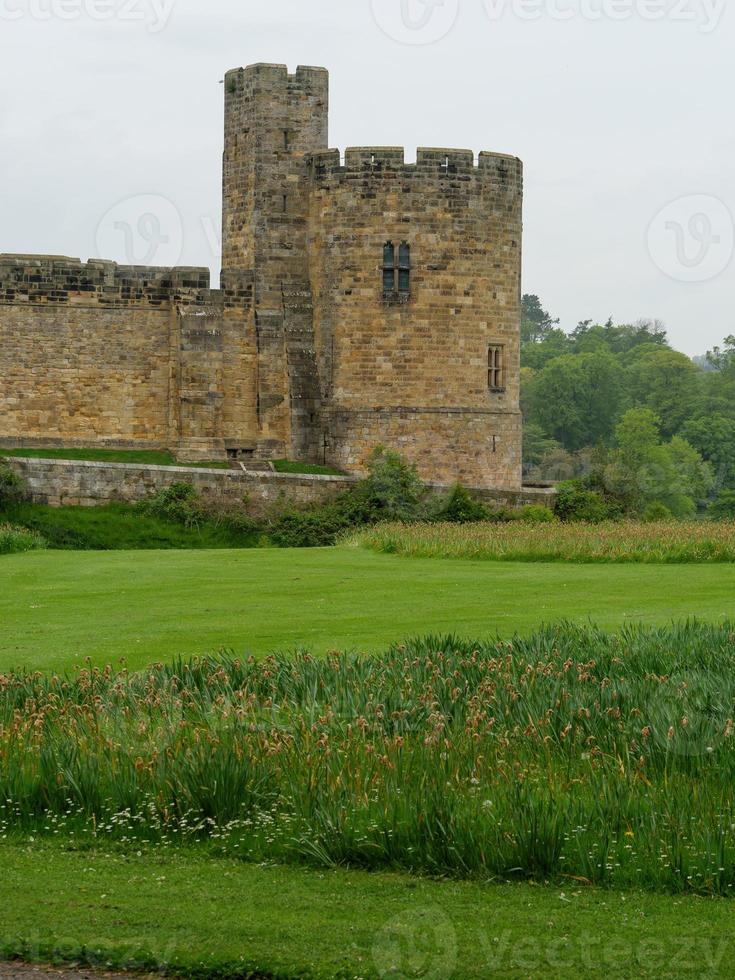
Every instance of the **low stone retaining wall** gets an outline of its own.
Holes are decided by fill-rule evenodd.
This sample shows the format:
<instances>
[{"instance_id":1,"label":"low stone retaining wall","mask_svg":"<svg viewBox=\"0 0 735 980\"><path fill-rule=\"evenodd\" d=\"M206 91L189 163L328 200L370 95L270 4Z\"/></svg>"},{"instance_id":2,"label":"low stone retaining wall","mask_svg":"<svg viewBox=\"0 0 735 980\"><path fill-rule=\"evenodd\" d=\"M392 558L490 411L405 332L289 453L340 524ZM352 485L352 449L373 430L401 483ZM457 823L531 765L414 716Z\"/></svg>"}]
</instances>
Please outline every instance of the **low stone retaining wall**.
<instances>
[{"instance_id":1,"label":"low stone retaining wall","mask_svg":"<svg viewBox=\"0 0 735 980\"><path fill-rule=\"evenodd\" d=\"M10 457L7 462L26 481L33 501L54 506L96 506L117 502L138 502L177 482L190 483L200 492L227 500L238 501L248 500L255 511L284 497L299 503L320 503L333 499L357 482L349 477L283 474L270 472L249 472L232 470L77 461L32 459Z\"/></svg>"},{"instance_id":2,"label":"low stone retaining wall","mask_svg":"<svg viewBox=\"0 0 735 980\"><path fill-rule=\"evenodd\" d=\"M200 492L227 500L248 501L254 513L284 498L300 504L326 503L356 484L356 478L344 476L330 476L164 466L9 457L9 465L27 482L33 502L56 506L98 506L114 502L138 502L177 482L189 482ZM527 488L520 492L496 490L475 490L474 495L485 503L513 507L539 503L553 506L554 490ZM431 490L437 494L447 492L447 487L431 486Z\"/></svg>"}]
</instances>

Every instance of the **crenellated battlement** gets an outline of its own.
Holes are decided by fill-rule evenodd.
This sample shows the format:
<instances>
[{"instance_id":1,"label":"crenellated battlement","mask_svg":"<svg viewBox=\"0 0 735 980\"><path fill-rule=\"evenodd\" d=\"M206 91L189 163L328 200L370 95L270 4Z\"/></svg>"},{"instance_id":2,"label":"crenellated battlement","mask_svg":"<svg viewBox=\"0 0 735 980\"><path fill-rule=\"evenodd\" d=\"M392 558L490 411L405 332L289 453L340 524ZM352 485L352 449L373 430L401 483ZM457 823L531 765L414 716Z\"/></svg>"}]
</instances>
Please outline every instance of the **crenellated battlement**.
<instances>
[{"instance_id":1,"label":"crenellated battlement","mask_svg":"<svg viewBox=\"0 0 735 980\"><path fill-rule=\"evenodd\" d=\"M284 64L259 63L233 69L226 73L224 82L226 94L231 95L249 88L278 89L301 89L307 91L315 89L327 89L329 80L329 72L324 68L308 66L298 66L294 73L289 73L288 66Z\"/></svg>"},{"instance_id":2,"label":"crenellated battlement","mask_svg":"<svg viewBox=\"0 0 735 980\"><path fill-rule=\"evenodd\" d=\"M308 160L309 176L317 185L356 177L377 179L398 177L403 178L427 177L434 181L476 178L484 184L495 185L498 189L521 190L523 171L521 160L509 155L483 151L476 160L473 150L450 148L418 148L415 163L406 163L404 147L352 147L346 149L343 160L338 149L331 149L310 154Z\"/></svg>"},{"instance_id":3,"label":"crenellated battlement","mask_svg":"<svg viewBox=\"0 0 735 980\"><path fill-rule=\"evenodd\" d=\"M211 293L209 269L196 267L180 267L172 268L119 265L115 262L93 259L83 264L80 259L62 256L24 255L2 254L0 258L0 303L24 304L95 304L114 307L134 305L162 306L185 294L188 302L205 301Z\"/></svg>"}]
</instances>

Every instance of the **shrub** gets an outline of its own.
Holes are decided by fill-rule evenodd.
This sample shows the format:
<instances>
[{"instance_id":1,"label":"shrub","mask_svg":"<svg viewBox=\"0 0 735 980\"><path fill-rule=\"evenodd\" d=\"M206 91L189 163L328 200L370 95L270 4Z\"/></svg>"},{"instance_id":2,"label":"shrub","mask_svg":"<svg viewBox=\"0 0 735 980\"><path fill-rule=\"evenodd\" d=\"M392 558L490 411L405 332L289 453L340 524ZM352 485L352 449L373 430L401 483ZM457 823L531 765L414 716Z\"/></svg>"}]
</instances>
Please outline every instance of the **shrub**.
<instances>
[{"instance_id":1,"label":"shrub","mask_svg":"<svg viewBox=\"0 0 735 980\"><path fill-rule=\"evenodd\" d=\"M309 511L290 511L282 514L268 527L268 536L271 542L278 547L291 548L326 547L334 545L339 534L353 526L349 519L348 513L338 505L325 507Z\"/></svg>"},{"instance_id":2,"label":"shrub","mask_svg":"<svg viewBox=\"0 0 735 980\"><path fill-rule=\"evenodd\" d=\"M11 469L6 460L0 458L0 508L23 501L27 497L25 481Z\"/></svg>"},{"instance_id":3,"label":"shrub","mask_svg":"<svg viewBox=\"0 0 735 980\"><path fill-rule=\"evenodd\" d=\"M185 482L177 482L159 491L151 498L140 505L142 511L150 515L180 523L188 527L197 525L201 519L198 493L193 485Z\"/></svg>"},{"instance_id":4,"label":"shrub","mask_svg":"<svg viewBox=\"0 0 735 980\"><path fill-rule=\"evenodd\" d=\"M0 555L15 554L46 548L46 542L40 534L29 529L8 524L0 524Z\"/></svg>"},{"instance_id":5,"label":"shrub","mask_svg":"<svg viewBox=\"0 0 735 980\"><path fill-rule=\"evenodd\" d=\"M580 521L590 523L600 523L618 516L617 508L609 504L600 492L585 487L581 481L576 480L566 482L560 485L557 492L555 507L556 517L565 522L571 522Z\"/></svg>"},{"instance_id":6,"label":"shrub","mask_svg":"<svg viewBox=\"0 0 735 980\"><path fill-rule=\"evenodd\" d=\"M395 520L408 522L419 519L422 515L422 504L425 494L425 488L418 475L416 467L408 462L398 454L379 446L373 452L368 462L369 475L354 491L358 502L362 504L363 511L369 512L374 520Z\"/></svg>"},{"instance_id":7,"label":"shrub","mask_svg":"<svg viewBox=\"0 0 735 980\"><path fill-rule=\"evenodd\" d=\"M649 523L653 523L671 520L673 516L671 511L666 505L659 501L655 501L648 505L644 514L644 520Z\"/></svg>"},{"instance_id":8,"label":"shrub","mask_svg":"<svg viewBox=\"0 0 735 980\"><path fill-rule=\"evenodd\" d=\"M709 514L714 518L718 520L724 520L735 519L735 490L722 490L719 495L709 508Z\"/></svg>"},{"instance_id":9,"label":"shrub","mask_svg":"<svg viewBox=\"0 0 735 980\"><path fill-rule=\"evenodd\" d=\"M469 491L461 485L457 484L435 515L436 519L443 522L456 523L472 523L487 520L490 516L487 508L472 497Z\"/></svg>"}]
</instances>

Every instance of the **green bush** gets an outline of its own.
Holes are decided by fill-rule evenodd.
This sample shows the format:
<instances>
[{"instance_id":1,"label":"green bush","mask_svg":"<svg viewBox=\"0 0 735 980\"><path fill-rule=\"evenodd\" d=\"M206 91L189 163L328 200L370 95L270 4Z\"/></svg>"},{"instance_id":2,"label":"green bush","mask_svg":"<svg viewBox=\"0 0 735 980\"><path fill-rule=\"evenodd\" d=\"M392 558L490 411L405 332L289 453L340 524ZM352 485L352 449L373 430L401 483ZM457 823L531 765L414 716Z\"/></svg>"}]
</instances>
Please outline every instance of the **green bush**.
<instances>
[{"instance_id":1,"label":"green bush","mask_svg":"<svg viewBox=\"0 0 735 980\"><path fill-rule=\"evenodd\" d=\"M711 505L709 511L710 516L718 520L726 520L735 519L735 490L729 489L722 491Z\"/></svg>"},{"instance_id":2,"label":"green bush","mask_svg":"<svg viewBox=\"0 0 735 980\"><path fill-rule=\"evenodd\" d=\"M22 478L15 473L11 469L6 460L0 458L0 508L1 508L20 502L26 498L26 485Z\"/></svg>"},{"instance_id":3,"label":"green bush","mask_svg":"<svg viewBox=\"0 0 735 980\"><path fill-rule=\"evenodd\" d=\"M577 522L598 523L617 518L619 514L619 509L607 502L600 492L585 487L582 481L575 480L563 483L558 487L555 505L555 512L557 517L564 522Z\"/></svg>"},{"instance_id":4,"label":"green bush","mask_svg":"<svg viewBox=\"0 0 735 980\"><path fill-rule=\"evenodd\" d=\"M348 511L337 504L333 506L324 507L310 511L290 511L282 514L268 526L267 534L270 541L278 547L292 548L326 547L334 545L339 535L344 531L356 525L350 520Z\"/></svg>"},{"instance_id":5,"label":"green bush","mask_svg":"<svg viewBox=\"0 0 735 980\"><path fill-rule=\"evenodd\" d=\"M8 524L0 524L0 555L15 554L46 548L46 543L42 536L29 529Z\"/></svg>"},{"instance_id":6,"label":"green bush","mask_svg":"<svg viewBox=\"0 0 735 980\"><path fill-rule=\"evenodd\" d=\"M644 520L649 523L654 523L671 520L673 516L672 512L666 505L659 501L654 501L647 506L644 515Z\"/></svg>"},{"instance_id":7,"label":"green bush","mask_svg":"<svg viewBox=\"0 0 735 980\"><path fill-rule=\"evenodd\" d=\"M469 491L460 484L457 484L435 514L435 519L442 522L457 523L471 523L488 520L490 512L485 506L473 498Z\"/></svg>"},{"instance_id":8,"label":"green bush","mask_svg":"<svg viewBox=\"0 0 735 980\"><path fill-rule=\"evenodd\" d=\"M185 482L177 482L159 491L151 498L139 505L142 512L156 517L177 522L189 527L197 525L201 519L198 493L193 485Z\"/></svg>"},{"instance_id":9,"label":"green bush","mask_svg":"<svg viewBox=\"0 0 735 980\"><path fill-rule=\"evenodd\" d=\"M367 516L368 512L374 520L393 520L410 522L421 518L424 514L423 502L426 490L418 475L416 467L408 462L398 454L379 446L373 452L368 462L368 477L360 483L355 490L356 502Z\"/></svg>"}]
</instances>

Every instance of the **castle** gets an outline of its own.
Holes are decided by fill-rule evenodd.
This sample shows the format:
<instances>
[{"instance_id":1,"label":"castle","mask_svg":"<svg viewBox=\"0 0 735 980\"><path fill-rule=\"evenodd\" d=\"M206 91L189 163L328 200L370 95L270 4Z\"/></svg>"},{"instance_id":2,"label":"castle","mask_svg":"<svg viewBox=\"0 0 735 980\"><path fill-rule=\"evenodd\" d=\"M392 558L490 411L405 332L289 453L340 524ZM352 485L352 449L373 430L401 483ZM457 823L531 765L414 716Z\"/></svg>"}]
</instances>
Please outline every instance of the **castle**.
<instances>
[{"instance_id":1,"label":"castle","mask_svg":"<svg viewBox=\"0 0 735 980\"><path fill-rule=\"evenodd\" d=\"M352 148L344 156L328 147L328 74L324 69L260 64L228 72L225 79L225 141L223 175L223 251L221 289L211 290L208 269L123 266L104 261L32 256L0 255L0 446L99 446L172 449L180 460L285 458L324 463L358 474L376 444L389 446L417 464L421 476L431 482L513 490L521 487L521 431L519 374L522 165L515 157L462 150L418 149L416 164L406 164L401 148Z\"/></svg>"}]
</instances>

